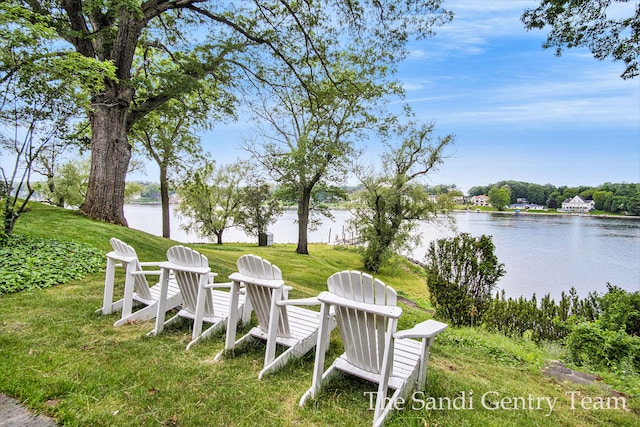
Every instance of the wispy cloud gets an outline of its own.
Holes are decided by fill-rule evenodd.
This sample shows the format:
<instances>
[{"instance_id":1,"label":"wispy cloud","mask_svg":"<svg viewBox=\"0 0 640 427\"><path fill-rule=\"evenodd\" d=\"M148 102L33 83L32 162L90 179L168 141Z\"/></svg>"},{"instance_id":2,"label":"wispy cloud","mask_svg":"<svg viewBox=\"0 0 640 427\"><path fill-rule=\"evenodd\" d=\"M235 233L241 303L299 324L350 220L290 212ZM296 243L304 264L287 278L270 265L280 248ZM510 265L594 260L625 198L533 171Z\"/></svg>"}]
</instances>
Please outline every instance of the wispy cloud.
<instances>
[{"instance_id":1,"label":"wispy cloud","mask_svg":"<svg viewBox=\"0 0 640 427\"><path fill-rule=\"evenodd\" d=\"M454 0L445 2L445 7L454 12L454 18L452 22L436 30L437 35L428 42L429 50L416 48L416 51L411 53L408 59L417 60L441 56L462 55L482 55L491 44L492 39L498 37L527 37L527 32L524 28L520 18L525 9L535 7L537 2L530 0L523 1L519 0L503 1L499 0L483 1Z\"/></svg>"}]
</instances>

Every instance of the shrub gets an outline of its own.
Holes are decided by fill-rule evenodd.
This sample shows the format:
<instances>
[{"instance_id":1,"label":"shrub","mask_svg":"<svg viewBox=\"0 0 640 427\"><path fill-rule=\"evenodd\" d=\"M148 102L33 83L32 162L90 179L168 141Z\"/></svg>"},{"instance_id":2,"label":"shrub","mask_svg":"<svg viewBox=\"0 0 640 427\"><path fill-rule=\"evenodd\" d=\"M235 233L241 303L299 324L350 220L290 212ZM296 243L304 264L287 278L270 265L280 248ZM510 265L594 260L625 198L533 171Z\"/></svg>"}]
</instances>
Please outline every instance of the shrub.
<instances>
[{"instance_id":1,"label":"shrub","mask_svg":"<svg viewBox=\"0 0 640 427\"><path fill-rule=\"evenodd\" d=\"M543 297L538 305L535 294L530 300L520 296L518 299L506 298L504 291L496 296L490 303L483 318L483 323L488 330L500 332L511 337L522 337L526 332L530 332L532 340L537 343L544 341L553 341L565 338L571 330L571 325L579 321L593 321L598 316L599 304L597 294L591 292L586 299L579 299L576 291L573 287L569 293L562 292L560 300L557 302L548 294Z\"/></svg>"},{"instance_id":2,"label":"shrub","mask_svg":"<svg viewBox=\"0 0 640 427\"><path fill-rule=\"evenodd\" d=\"M640 372L640 337L631 336L620 330L606 330L597 322L583 322L576 325L568 336L566 342L567 358L578 366L586 365L594 368L618 369L627 365Z\"/></svg>"},{"instance_id":3,"label":"shrub","mask_svg":"<svg viewBox=\"0 0 640 427\"><path fill-rule=\"evenodd\" d=\"M640 292L631 293L607 283L608 292L600 299L601 313L599 320L604 329L618 331L616 330L626 331L629 335L640 336Z\"/></svg>"},{"instance_id":4,"label":"shrub","mask_svg":"<svg viewBox=\"0 0 640 427\"><path fill-rule=\"evenodd\" d=\"M22 291L44 288L83 277L88 273L100 270L104 265L104 254L99 250L88 245L75 242L66 242L47 239L12 235L5 246L0 247L0 295Z\"/></svg>"},{"instance_id":5,"label":"shrub","mask_svg":"<svg viewBox=\"0 0 640 427\"><path fill-rule=\"evenodd\" d=\"M454 237L436 240L430 244L425 268L427 273L427 284L429 288L431 301L439 315L446 319L456 326L474 324L479 320L490 302L492 293L498 280L504 273L504 265L499 263L494 253L495 248L490 236L484 235L478 238L473 237L467 233L462 233Z\"/></svg>"}]
</instances>

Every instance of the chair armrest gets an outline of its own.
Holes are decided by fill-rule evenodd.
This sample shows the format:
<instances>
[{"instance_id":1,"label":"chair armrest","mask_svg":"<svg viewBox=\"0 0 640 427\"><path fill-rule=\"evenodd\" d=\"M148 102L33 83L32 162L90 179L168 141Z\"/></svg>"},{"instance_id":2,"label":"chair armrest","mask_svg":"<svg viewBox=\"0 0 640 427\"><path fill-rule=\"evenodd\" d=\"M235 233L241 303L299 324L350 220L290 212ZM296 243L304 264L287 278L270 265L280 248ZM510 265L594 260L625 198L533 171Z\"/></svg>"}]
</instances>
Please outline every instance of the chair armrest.
<instances>
[{"instance_id":1,"label":"chair armrest","mask_svg":"<svg viewBox=\"0 0 640 427\"><path fill-rule=\"evenodd\" d=\"M186 271L192 273L201 274L205 274L209 275L211 271L209 267L193 267L177 264L167 261L160 263L160 267L163 269L178 271Z\"/></svg>"},{"instance_id":2,"label":"chair armrest","mask_svg":"<svg viewBox=\"0 0 640 427\"><path fill-rule=\"evenodd\" d=\"M399 318L402 313L402 309L397 306L380 305L365 303L356 301L336 295L327 291L318 294L318 298L321 302L333 305L351 308L363 311L369 313L376 314L393 318Z\"/></svg>"},{"instance_id":3,"label":"chair armrest","mask_svg":"<svg viewBox=\"0 0 640 427\"><path fill-rule=\"evenodd\" d=\"M319 305L322 303L315 297L308 297L310 298L288 299L282 300L275 303L280 306L290 305L307 306L315 305Z\"/></svg>"},{"instance_id":4,"label":"chair armrest","mask_svg":"<svg viewBox=\"0 0 640 427\"><path fill-rule=\"evenodd\" d=\"M394 339L417 338L430 338L435 336L439 333L445 330L448 326L447 324L430 319L422 322L409 329L400 331L394 333Z\"/></svg>"},{"instance_id":5,"label":"chair armrest","mask_svg":"<svg viewBox=\"0 0 640 427\"><path fill-rule=\"evenodd\" d=\"M206 288L216 289L219 288L230 289L232 285L232 282L227 282L225 283L209 283L204 286Z\"/></svg>"},{"instance_id":6,"label":"chair armrest","mask_svg":"<svg viewBox=\"0 0 640 427\"><path fill-rule=\"evenodd\" d=\"M284 281L281 279L262 279L254 278L250 277L238 272L230 274L229 278L230 280L240 282L253 283L259 285L266 286L272 288L276 288L284 285Z\"/></svg>"},{"instance_id":7,"label":"chair armrest","mask_svg":"<svg viewBox=\"0 0 640 427\"><path fill-rule=\"evenodd\" d=\"M142 262L138 263L143 267L148 266L159 266L162 261L158 261L156 262Z\"/></svg>"},{"instance_id":8,"label":"chair armrest","mask_svg":"<svg viewBox=\"0 0 640 427\"><path fill-rule=\"evenodd\" d=\"M130 274L135 275L157 275L157 276L161 275L162 272L159 270L138 270L140 271L135 271Z\"/></svg>"}]
</instances>

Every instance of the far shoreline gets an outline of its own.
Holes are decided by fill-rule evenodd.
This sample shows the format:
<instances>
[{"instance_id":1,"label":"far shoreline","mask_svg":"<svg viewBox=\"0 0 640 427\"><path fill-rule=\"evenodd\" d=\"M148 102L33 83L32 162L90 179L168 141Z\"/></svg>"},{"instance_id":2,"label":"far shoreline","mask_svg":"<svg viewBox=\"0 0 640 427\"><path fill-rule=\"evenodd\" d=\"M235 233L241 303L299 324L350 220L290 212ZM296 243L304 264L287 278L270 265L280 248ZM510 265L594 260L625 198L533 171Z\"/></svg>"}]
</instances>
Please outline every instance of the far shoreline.
<instances>
[{"instance_id":1,"label":"far shoreline","mask_svg":"<svg viewBox=\"0 0 640 427\"><path fill-rule=\"evenodd\" d=\"M640 220L640 216L628 215L602 214L579 213L559 212L537 211L521 211L517 212L514 210L502 211L486 210L474 211L474 208L469 208L465 209L454 209L454 212L460 212L483 213L507 215L553 216L569 216L576 217L574 216L608 219L621 219Z\"/></svg>"},{"instance_id":2,"label":"far shoreline","mask_svg":"<svg viewBox=\"0 0 640 427\"><path fill-rule=\"evenodd\" d=\"M621 219L640 220L640 216L628 215L602 214L558 212L541 211L537 210L533 211L521 211L517 212L514 210L501 211L489 210L481 210L478 212L475 211L476 207L469 207L465 209L453 209L453 212L462 212L483 213L507 215L511 215L552 216L576 216L607 219ZM161 206L161 202L129 202L124 205L139 206ZM331 210L348 210L348 208L341 206L334 206L329 208ZM298 209L294 206L286 206L284 210L293 210ZM176 206L178 203L170 203L171 206Z\"/></svg>"}]
</instances>

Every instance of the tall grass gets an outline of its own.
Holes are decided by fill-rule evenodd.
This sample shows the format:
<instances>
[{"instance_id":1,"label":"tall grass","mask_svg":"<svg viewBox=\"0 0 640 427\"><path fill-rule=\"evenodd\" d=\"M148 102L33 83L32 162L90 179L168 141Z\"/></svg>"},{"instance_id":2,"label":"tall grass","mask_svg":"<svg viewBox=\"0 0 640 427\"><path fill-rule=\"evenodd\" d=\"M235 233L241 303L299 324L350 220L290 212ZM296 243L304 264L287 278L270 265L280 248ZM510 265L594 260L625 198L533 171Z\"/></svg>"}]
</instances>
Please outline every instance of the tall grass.
<instances>
[{"instance_id":1,"label":"tall grass","mask_svg":"<svg viewBox=\"0 0 640 427\"><path fill-rule=\"evenodd\" d=\"M221 333L185 352L190 333L187 322L167 329L154 339L145 335L153 326L151 321L113 328L118 314L103 316L94 312L102 303L104 273L96 273L51 288L0 296L0 392L16 397L34 411L48 414L66 425L151 426L165 425L186 426L279 426L370 425L372 417L364 391L375 391L375 387L361 380L339 377L328 385L317 400L300 409L297 401L312 382L313 352L261 381L257 380L265 352L262 344L242 348L215 364L212 357L224 347ZM606 390L556 382L539 372L544 360L552 356L545 348L473 329L450 329L436 339L428 373L426 396L451 399L472 391L476 407L468 410L428 410L410 407L395 413L387 425L408 426L438 425L555 426L637 425L639 406L633 398L627 405L627 411L570 409L567 391L577 390L587 397L607 396ZM235 260L244 253L256 253L280 267L287 283L295 288L294 296L312 296L325 289L326 277L340 270L361 268L360 256L355 250L311 244L309 256L295 255L293 246L281 245L265 248L244 244L222 245L190 245L205 254L222 281L235 269ZM18 234L83 242L107 253L109 237L118 237L135 247L142 260L160 260L175 242L122 227L91 221L71 211L33 204L30 211L22 216L15 229ZM429 317L428 296L422 271L404 261L377 276L422 307L403 305L402 329ZM492 390L503 396L556 396L560 401L554 411L486 409L480 405L480 396ZM338 337L334 334L327 361L338 355Z\"/></svg>"}]
</instances>

